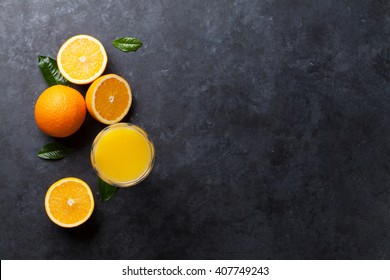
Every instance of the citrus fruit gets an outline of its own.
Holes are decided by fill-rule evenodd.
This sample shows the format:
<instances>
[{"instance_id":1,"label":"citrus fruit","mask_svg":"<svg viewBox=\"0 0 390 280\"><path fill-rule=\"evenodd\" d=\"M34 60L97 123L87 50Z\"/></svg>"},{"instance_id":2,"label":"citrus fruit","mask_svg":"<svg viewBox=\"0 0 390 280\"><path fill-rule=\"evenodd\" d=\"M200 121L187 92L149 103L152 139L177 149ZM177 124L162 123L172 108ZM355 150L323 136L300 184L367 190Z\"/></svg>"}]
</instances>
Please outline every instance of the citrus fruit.
<instances>
[{"instance_id":1,"label":"citrus fruit","mask_svg":"<svg viewBox=\"0 0 390 280\"><path fill-rule=\"evenodd\" d=\"M118 122L123 119L129 110L132 102L132 93L129 85L125 79L115 74L108 74L100 77L91 84L86 94L86 103L89 113L97 120L105 124L113 124Z\"/></svg>"},{"instance_id":2,"label":"citrus fruit","mask_svg":"<svg viewBox=\"0 0 390 280\"><path fill-rule=\"evenodd\" d=\"M77 84L86 84L90 83L99 77L105 70L107 62L107 55L102 43L95 38L88 35L76 35L67 40L60 49L57 55L57 62L59 70L64 77L71 82Z\"/></svg>"},{"instance_id":3,"label":"citrus fruit","mask_svg":"<svg viewBox=\"0 0 390 280\"><path fill-rule=\"evenodd\" d=\"M39 97L35 105L35 110L34 112L37 125L45 134L55 137L65 137L69 136L78 130L84 121L86 116L86 105L83 96L76 90L67 86L59 85L55 85L46 89Z\"/></svg>"},{"instance_id":4,"label":"citrus fruit","mask_svg":"<svg viewBox=\"0 0 390 280\"><path fill-rule=\"evenodd\" d=\"M91 215L94 209L94 198L91 190L87 183L80 179L72 177L68 177L60 180L51 185L46 194L45 199L45 209L47 214L52 221L59 226L68 228L80 225L86 221Z\"/></svg>"}]
</instances>

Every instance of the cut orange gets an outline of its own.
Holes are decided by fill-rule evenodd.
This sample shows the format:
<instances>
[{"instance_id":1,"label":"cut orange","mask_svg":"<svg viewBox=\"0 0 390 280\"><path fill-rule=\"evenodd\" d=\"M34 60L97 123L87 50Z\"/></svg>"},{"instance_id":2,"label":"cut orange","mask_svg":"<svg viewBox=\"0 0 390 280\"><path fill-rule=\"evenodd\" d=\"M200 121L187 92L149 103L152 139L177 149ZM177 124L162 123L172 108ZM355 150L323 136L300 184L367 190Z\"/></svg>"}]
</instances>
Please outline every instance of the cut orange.
<instances>
[{"instance_id":1,"label":"cut orange","mask_svg":"<svg viewBox=\"0 0 390 280\"><path fill-rule=\"evenodd\" d=\"M132 93L129 85L125 79L115 74L108 74L102 76L93 82L86 93L86 103L89 113L97 120L105 124L113 124L122 120L129 111L132 101Z\"/></svg>"},{"instance_id":2,"label":"cut orange","mask_svg":"<svg viewBox=\"0 0 390 280\"><path fill-rule=\"evenodd\" d=\"M57 56L57 62L59 70L64 77L71 82L77 84L87 84L92 82L100 76L101 76L105 69L107 64L107 54L101 42L94 38L88 35L79 35L72 37L65 42L60 49Z\"/></svg>"},{"instance_id":3,"label":"cut orange","mask_svg":"<svg viewBox=\"0 0 390 280\"><path fill-rule=\"evenodd\" d=\"M91 189L83 180L72 177L68 177L60 180L51 185L46 194L45 201L45 208L48 216L54 223L62 227L69 228L78 226L85 222L92 214L94 207L94 198Z\"/></svg>"}]
</instances>

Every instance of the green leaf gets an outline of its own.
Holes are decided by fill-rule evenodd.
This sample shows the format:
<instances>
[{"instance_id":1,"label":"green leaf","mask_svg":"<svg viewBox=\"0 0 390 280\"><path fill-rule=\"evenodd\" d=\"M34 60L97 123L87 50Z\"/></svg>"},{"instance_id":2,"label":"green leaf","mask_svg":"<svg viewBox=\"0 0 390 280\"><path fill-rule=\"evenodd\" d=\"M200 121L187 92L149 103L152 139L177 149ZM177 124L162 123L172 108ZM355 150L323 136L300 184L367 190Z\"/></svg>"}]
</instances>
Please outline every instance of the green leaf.
<instances>
[{"instance_id":1,"label":"green leaf","mask_svg":"<svg viewBox=\"0 0 390 280\"><path fill-rule=\"evenodd\" d=\"M124 52L130 52L130 51L134 52L142 46L143 44L139 39L131 37L123 37L115 40L112 43L116 48Z\"/></svg>"},{"instance_id":2,"label":"green leaf","mask_svg":"<svg viewBox=\"0 0 390 280\"><path fill-rule=\"evenodd\" d=\"M107 183L100 178L99 179L99 191L101 196L101 200L102 202L106 202L110 200L115 194L119 188L111 185Z\"/></svg>"},{"instance_id":3,"label":"green leaf","mask_svg":"<svg viewBox=\"0 0 390 280\"><path fill-rule=\"evenodd\" d=\"M41 71L44 77L49 86L58 85L56 84L65 85L70 85L69 81L68 81L63 77L58 68L58 66L56 60L50 57L46 56L38 56L38 64Z\"/></svg>"},{"instance_id":4,"label":"green leaf","mask_svg":"<svg viewBox=\"0 0 390 280\"><path fill-rule=\"evenodd\" d=\"M68 155L73 149L62 144L53 142L55 143L49 143L42 147L37 156L43 159L54 160L61 159Z\"/></svg>"}]
</instances>

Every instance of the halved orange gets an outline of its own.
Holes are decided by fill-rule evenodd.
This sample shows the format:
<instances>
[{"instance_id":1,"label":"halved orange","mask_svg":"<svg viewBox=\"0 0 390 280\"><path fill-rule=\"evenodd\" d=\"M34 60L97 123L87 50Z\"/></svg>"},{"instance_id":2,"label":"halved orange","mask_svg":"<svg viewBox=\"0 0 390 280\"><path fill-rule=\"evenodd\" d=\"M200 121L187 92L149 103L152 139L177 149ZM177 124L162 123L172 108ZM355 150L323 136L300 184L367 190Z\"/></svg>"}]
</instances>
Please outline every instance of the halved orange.
<instances>
[{"instance_id":1,"label":"halved orange","mask_svg":"<svg viewBox=\"0 0 390 280\"><path fill-rule=\"evenodd\" d=\"M86 93L86 103L89 113L97 120L105 124L113 124L122 120L129 111L132 101L132 93L129 85L125 79L115 74L108 74L102 76L93 82Z\"/></svg>"},{"instance_id":2,"label":"halved orange","mask_svg":"<svg viewBox=\"0 0 390 280\"><path fill-rule=\"evenodd\" d=\"M60 49L57 55L57 62L59 70L64 77L71 82L77 84L87 84L92 82L100 76L101 76L105 69L107 64L107 55L105 50L100 41L93 37L88 35L76 35L67 40Z\"/></svg>"},{"instance_id":3,"label":"halved orange","mask_svg":"<svg viewBox=\"0 0 390 280\"><path fill-rule=\"evenodd\" d=\"M51 185L46 194L45 201L45 210L50 219L56 224L62 227L69 228L78 226L85 222L92 214L94 207L94 198L91 190L87 183L80 179L72 177L68 177L60 180Z\"/></svg>"}]
</instances>

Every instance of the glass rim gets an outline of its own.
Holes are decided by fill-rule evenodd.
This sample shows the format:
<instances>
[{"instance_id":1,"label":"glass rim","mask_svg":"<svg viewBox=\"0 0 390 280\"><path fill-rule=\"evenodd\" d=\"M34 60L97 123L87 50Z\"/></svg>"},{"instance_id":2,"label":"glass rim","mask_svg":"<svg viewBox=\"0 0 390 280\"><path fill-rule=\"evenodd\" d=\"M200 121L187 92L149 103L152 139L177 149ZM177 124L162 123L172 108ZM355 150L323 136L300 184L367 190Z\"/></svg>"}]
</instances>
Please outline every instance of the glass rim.
<instances>
[{"instance_id":1,"label":"glass rim","mask_svg":"<svg viewBox=\"0 0 390 280\"><path fill-rule=\"evenodd\" d=\"M135 185L139 183L145 179L150 173L154 165L155 158L155 154L153 142L150 139L145 131L140 127L132 123L120 122L121 123L112 124L106 127L99 132L95 138L92 144L90 153L90 157L93 169L100 179L113 186L120 187L130 187ZM96 146L99 141L107 132L119 127L130 127L140 133L144 136L149 146L151 152L151 156L149 164L145 171L137 178L129 181L123 182L116 182L112 180L100 172L97 167L96 163L95 154Z\"/></svg>"}]
</instances>

